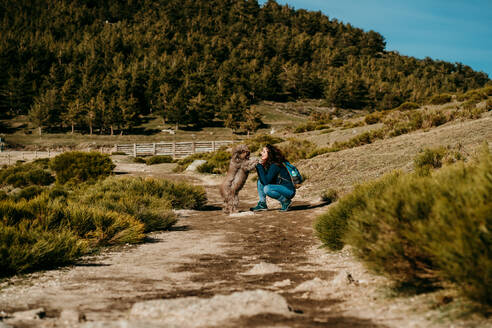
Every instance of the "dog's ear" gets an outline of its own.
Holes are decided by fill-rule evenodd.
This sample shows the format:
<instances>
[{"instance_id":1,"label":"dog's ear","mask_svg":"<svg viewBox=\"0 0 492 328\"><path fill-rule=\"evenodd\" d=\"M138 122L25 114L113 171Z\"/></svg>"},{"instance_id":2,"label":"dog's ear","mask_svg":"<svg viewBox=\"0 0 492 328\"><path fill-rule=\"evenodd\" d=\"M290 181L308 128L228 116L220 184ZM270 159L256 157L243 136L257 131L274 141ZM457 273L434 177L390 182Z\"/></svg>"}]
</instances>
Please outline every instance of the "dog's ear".
<instances>
[{"instance_id":1,"label":"dog's ear","mask_svg":"<svg viewBox=\"0 0 492 328\"><path fill-rule=\"evenodd\" d=\"M240 156L240 152L239 149L235 148L234 148L232 152L232 156L231 160L236 161L234 162L238 162L240 161L239 154Z\"/></svg>"}]
</instances>

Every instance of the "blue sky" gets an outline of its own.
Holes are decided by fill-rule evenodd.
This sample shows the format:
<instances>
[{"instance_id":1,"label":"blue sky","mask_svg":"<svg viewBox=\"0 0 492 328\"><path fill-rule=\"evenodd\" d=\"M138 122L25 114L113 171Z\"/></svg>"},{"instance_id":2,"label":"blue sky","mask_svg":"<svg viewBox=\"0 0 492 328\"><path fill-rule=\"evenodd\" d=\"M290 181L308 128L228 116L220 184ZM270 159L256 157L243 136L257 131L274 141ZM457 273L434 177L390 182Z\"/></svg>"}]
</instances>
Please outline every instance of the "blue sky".
<instances>
[{"instance_id":1,"label":"blue sky","mask_svg":"<svg viewBox=\"0 0 492 328\"><path fill-rule=\"evenodd\" d=\"M385 36L387 50L397 50L400 54L419 58L427 57L452 62L460 62L471 67L475 70L485 72L492 79L492 0L359 0L276 0L281 4L287 4L295 9L304 9L321 12L326 15L367 31L373 30ZM267 0L259 0L260 5Z\"/></svg>"}]
</instances>

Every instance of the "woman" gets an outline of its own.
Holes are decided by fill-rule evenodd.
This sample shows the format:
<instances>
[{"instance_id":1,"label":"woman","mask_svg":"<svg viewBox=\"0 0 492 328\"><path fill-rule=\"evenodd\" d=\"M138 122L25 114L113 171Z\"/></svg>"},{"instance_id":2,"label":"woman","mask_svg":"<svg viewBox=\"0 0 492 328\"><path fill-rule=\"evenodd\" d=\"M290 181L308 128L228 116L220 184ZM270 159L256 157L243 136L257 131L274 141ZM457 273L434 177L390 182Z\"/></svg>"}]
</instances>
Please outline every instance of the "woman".
<instances>
[{"instance_id":1,"label":"woman","mask_svg":"<svg viewBox=\"0 0 492 328\"><path fill-rule=\"evenodd\" d=\"M267 210L266 196L276 199L280 202L281 206L280 211L287 211L292 202L291 200L295 195L295 189L290 176L287 170L283 164L286 161L280 150L274 146L268 144L262 149L260 163L256 165L258 176L258 181L257 183L259 199L258 205L250 209L253 211L260 211Z\"/></svg>"}]
</instances>

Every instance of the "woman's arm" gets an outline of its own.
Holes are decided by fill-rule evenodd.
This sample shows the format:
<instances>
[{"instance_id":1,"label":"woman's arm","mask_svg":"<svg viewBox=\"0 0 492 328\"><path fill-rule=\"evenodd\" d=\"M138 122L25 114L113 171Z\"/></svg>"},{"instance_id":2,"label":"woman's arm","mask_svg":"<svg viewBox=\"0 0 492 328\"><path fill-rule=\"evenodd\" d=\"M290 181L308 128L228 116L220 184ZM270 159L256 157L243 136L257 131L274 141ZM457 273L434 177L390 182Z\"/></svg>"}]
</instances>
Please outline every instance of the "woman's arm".
<instances>
[{"instance_id":1,"label":"woman's arm","mask_svg":"<svg viewBox=\"0 0 492 328\"><path fill-rule=\"evenodd\" d=\"M257 163L256 168L258 173L258 177L260 181L263 185L273 184L276 183L276 179L278 174L280 170L279 166L275 164L270 165L270 166L267 172L265 172L263 165Z\"/></svg>"}]
</instances>

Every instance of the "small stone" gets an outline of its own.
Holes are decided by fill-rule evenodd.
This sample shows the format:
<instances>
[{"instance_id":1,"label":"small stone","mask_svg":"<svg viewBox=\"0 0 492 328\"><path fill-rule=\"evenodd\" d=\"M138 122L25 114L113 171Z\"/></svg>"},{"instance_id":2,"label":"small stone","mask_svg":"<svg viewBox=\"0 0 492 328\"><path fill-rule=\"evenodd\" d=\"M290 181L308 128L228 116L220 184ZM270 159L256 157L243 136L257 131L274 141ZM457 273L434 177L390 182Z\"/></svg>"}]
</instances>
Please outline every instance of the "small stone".
<instances>
[{"instance_id":1,"label":"small stone","mask_svg":"<svg viewBox=\"0 0 492 328\"><path fill-rule=\"evenodd\" d=\"M261 262L261 263L254 265L251 269L246 272L242 273L242 275L261 275L274 273L279 272L283 271L282 270L279 266L276 265L271 263Z\"/></svg>"},{"instance_id":2,"label":"small stone","mask_svg":"<svg viewBox=\"0 0 492 328\"><path fill-rule=\"evenodd\" d=\"M205 164L206 162L206 160L194 160L186 169L186 171L196 171L199 166Z\"/></svg>"},{"instance_id":3,"label":"small stone","mask_svg":"<svg viewBox=\"0 0 492 328\"><path fill-rule=\"evenodd\" d=\"M60 320L64 322L65 323L76 323L85 321L85 316L83 313L79 313L77 310L71 309L65 309L61 311L60 316Z\"/></svg>"},{"instance_id":4,"label":"small stone","mask_svg":"<svg viewBox=\"0 0 492 328\"><path fill-rule=\"evenodd\" d=\"M172 325L179 327L199 327L219 325L230 320L245 316L249 317L264 313L270 313L287 316L291 315L288 305L284 297L278 294L272 292L261 290L238 292L228 295L216 295L211 298L188 297L172 299L147 301L134 304L130 312L130 316L131 320L142 320L158 322L165 327Z\"/></svg>"},{"instance_id":5,"label":"small stone","mask_svg":"<svg viewBox=\"0 0 492 328\"><path fill-rule=\"evenodd\" d=\"M38 308L36 309L16 312L13 314L13 318L17 319L26 320L32 320L41 319L45 317L46 315L44 308Z\"/></svg>"},{"instance_id":6,"label":"small stone","mask_svg":"<svg viewBox=\"0 0 492 328\"><path fill-rule=\"evenodd\" d=\"M284 287L291 285L291 281L290 279L286 279L282 281L278 281L273 284L274 287L279 287L277 288Z\"/></svg>"}]
</instances>

